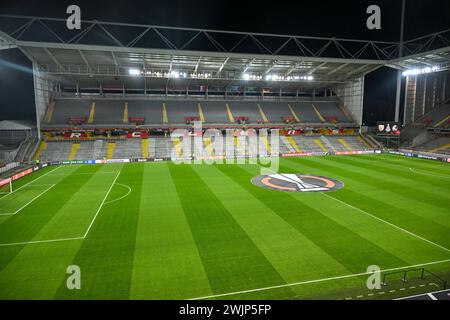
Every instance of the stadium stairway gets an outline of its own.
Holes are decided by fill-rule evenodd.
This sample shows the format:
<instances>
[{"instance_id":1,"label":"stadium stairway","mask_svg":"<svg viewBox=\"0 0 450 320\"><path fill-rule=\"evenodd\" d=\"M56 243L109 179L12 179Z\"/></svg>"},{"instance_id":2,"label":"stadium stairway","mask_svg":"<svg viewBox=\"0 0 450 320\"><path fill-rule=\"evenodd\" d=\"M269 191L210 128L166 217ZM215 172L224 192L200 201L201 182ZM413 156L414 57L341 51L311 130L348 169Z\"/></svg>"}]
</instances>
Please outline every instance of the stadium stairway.
<instances>
[{"instance_id":1,"label":"stadium stairway","mask_svg":"<svg viewBox=\"0 0 450 320\"><path fill-rule=\"evenodd\" d=\"M44 122L45 121L47 123L51 123L53 117L54 109L55 111L56 101L54 100L52 100L47 110L47 111Z\"/></svg>"},{"instance_id":2,"label":"stadium stairway","mask_svg":"<svg viewBox=\"0 0 450 320\"><path fill-rule=\"evenodd\" d=\"M107 146L107 159L113 159L114 152L116 147L116 143L114 142L109 142Z\"/></svg>"},{"instance_id":3,"label":"stadium stairway","mask_svg":"<svg viewBox=\"0 0 450 320\"><path fill-rule=\"evenodd\" d=\"M183 152L182 147L182 143L180 139L178 138L177 138L173 140L173 145L175 149L176 155L178 157L182 157Z\"/></svg>"},{"instance_id":4,"label":"stadium stairway","mask_svg":"<svg viewBox=\"0 0 450 320\"><path fill-rule=\"evenodd\" d=\"M314 104L312 104L312 106L314 110L314 111L319 119L320 119L321 122L326 122L325 118L324 118Z\"/></svg>"},{"instance_id":5,"label":"stadium stairway","mask_svg":"<svg viewBox=\"0 0 450 320\"><path fill-rule=\"evenodd\" d=\"M354 151L353 150L347 142L343 138L339 138L338 141L346 150L352 152L350 151Z\"/></svg>"},{"instance_id":6,"label":"stadium stairway","mask_svg":"<svg viewBox=\"0 0 450 320\"><path fill-rule=\"evenodd\" d=\"M149 156L149 139L141 139L141 143L142 155L143 158L148 158Z\"/></svg>"},{"instance_id":7,"label":"stadium stairway","mask_svg":"<svg viewBox=\"0 0 450 320\"><path fill-rule=\"evenodd\" d=\"M168 124L169 122L167 110L166 104L164 101L162 105L163 122L164 124Z\"/></svg>"},{"instance_id":8,"label":"stadium stairway","mask_svg":"<svg viewBox=\"0 0 450 320\"><path fill-rule=\"evenodd\" d=\"M76 156L80 147L80 143L73 143L72 146L69 156L69 159L67 160L75 160L76 158Z\"/></svg>"},{"instance_id":9,"label":"stadium stairway","mask_svg":"<svg viewBox=\"0 0 450 320\"><path fill-rule=\"evenodd\" d=\"M320 139L319 139L322 144L322 147L323 145L325 150L326 148L326 151L330 151L335 152L336 150L335 146L329 141L327 137L323 136L321 136Z\"/></svg>"},{"instance_id":10,"label":"stadium stairway","mask_svg":"<svg viewBox=\"0 0 450 320\"><path fill-rule=\"evenodd\" d=\"M269 122L267 117L261 105L259 104L257 104L258 108L264 123L268 123Z\"/></svg>"},{"instance_id":11,"label":"stadium stairway","mask_svg":"<svg viewBox=\"0 0 450 320\"><path fill-rule=\"evenodd\" d=\"M264 136L262 136L259 138L263 144L264 147L263 154L267 155L271 153L271 147L268 140L268 137Z\"/></svg>"},{"instance_id":12,"label":"stadium stairway","mask_svg":"<svg viewBox=\"0 0 450 320\"><path fill-rule=\"evenodd\" d=\"M358 134L358 140L368 149L372 149L377 147L378 146L372 145L371 141L365 138L365 137L360 134L359 136Z\"/></svg>"},{"instance_id":13,"label":"stadium stairway","mask_svg":"<svg viewBox=\"0 0 450 320\"><path fill-rule=\"evenodd\" d=\"M88 120L87 122L90 124L94 123L94 119L96 103L97 102L93 101L91 107Z\"/></svg>"},{"instance_id":14,"label":"stadium stairway","mask_svg":"<svg viewBox=\"0 0 450 320\"><path fill-rule=\"evenodd\" d=\"M450 143L446 144L445 144L435 148L431 150L430 151L430 152L435 153L439 153L441 151L448 149L450 149Z\"/></svg>"},{"instance_id":15,"label":"stadium stairway","mask_svg":"<svg viewBox=\"0 0 450 320\"><path fill-rule=\"evenodd\" d=\"M45 149L46 151L47 145L48 147L47 142L43 141L41 141L38 148L35 153L33 157L32 158L33 161L41 158L41 157L43 153Z\"/></svg>"},{"instance_id":16,"label":"stadium stairway","mask_svg":"<svg viewBox=\"0 0 450 320\"><path fill-rule=\"evenodd\" d=\"M201 104L199 103L197 104L198 108L199 118L202 123L206 122L205 121L205 119Z\"/></svg>"},{"instance_id":17,"label":"stadium stairway","mask_svg":"<svg viewBox=\"0 0 450 320\"><path fill-rule=\"evenodd\" d=\"M212 147L212 142L211 138L205 138L203 139L204 147L206 148L208 156L213 156L214 154Z\"/></svg>"},{"instance_id":18,"label":"stadium stairway","mask_svg":"<svg viewBox=\"0 0 450 320\"><path fill-rule=\"evenodd\" d=\"M226 103L226 107L229 121L231 123L235 123L235 120L232 112L230 107L228 103Z\"/></svg>"},{"instance_id":19,"label":"stadium stairway","mask_svg":"<svg viewBox=\"0 0 450 320\"><path fill-rule=\"evenodd\" d=\"M450 115L448 115L441 120L436 123L433 127L435 128L442 127L447 128L449 125Z\"/></svg>"},{"instance_id":20,"label":"stadium stairway","mask_svg":"<svg viewBox=\"0 0 450 320\"><path fill-rule=\"evenodd\" d=\"M122 122L124 123L128 123L128 102L125 102L124 107L123 115L123 119Z\"/></svg>"},{"instance_id":21,"label":"stadium stairway","mask_svg":"<svg viewBox=\"0 0 450 320\"><path fill-rule=\"evenodd\" d=\"M289 103L288 106L288 107L290 111L296 122L300 122L300 119L295 111Z\"/></svg>"},{"instance_id":22,"label":"stadium stairway","mask_svg":"<svg viewBox=\"0 0 450 320\"><path fill-rule=\"evenodd\" d=\"M288 136L287 138L286 136L287 141L288 141L295 151L296 152L300 153L301 152L302 152L300 148L295 141L292 136Z\"/></svg>"}]
</instances>

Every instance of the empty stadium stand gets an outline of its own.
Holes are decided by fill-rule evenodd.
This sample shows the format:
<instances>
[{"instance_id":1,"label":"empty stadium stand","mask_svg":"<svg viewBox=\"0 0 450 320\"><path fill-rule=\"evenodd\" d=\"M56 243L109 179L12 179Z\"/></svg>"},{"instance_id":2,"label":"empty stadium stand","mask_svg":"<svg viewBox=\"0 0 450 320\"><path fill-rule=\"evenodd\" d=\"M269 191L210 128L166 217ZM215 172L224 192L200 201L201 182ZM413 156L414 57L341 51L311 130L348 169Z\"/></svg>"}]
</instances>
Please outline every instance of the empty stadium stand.
<instances>
[{"instance_id":1,"label":"empty stadium stand","mask_svg":"<svg viewBox=\"0 0 450 320\"><path fill-rule=\"evenodd\" d=\"M146 158L166 158L186 156L184 148L184 138L178 138L159 136L152 136L145 139L135 138L131 139L123 138L111 140L53 141L42 141L37 149L33 159L39 159L45 162L75 160L131 159ZM374 150L360 135L342 135L336 136L299 135L295 136L279 136L279 154L298 153L347 152ZM250 146L250 140L249 136L224 137L222 150L216 150L214 142L216 137L204 137L200 143L203 149L201 154L195 154L194 137L187 137L190 150L187 155L208 156L220 156L233 154L238 157L245 156L268 155L272 150L272 137L259 137L257 141L258 147ZM423 147L430 148L436 148L449 143L450 141L438 139ZM442 148L443 152L449 152L450 143L446 148Z\"/></svg>"},{"instance_id":2,"label":"empty stadium stand","mask_svg":"<svg viewBox=\"0 0 450 320\"><path fill-rule=\"evenodd\" d=\"M414 122L413 127L435 127L448 128L450 125L450 104L445 104L432 110L423 116L419 118Z\"/></svg>"},{"instance_id":3,"label":"empty stadium stand","mask_svg":"<svg viewBox=\"0 0 450 320\"><path fill-rule=\"evenodd\" d=\"M445 154L450 154L450 137L449 135L445 136L441 135L432 135L430 139L424 143L415 147L414 146L414 150L424 151L432 153Z\"/></svg>"},{"instance_id":4,"label":"empty stadium stand","mask_svg":"<svg viewBox=\"0 0 450 320\"><path fill-rule=\"evenodd\" d=\"M47 125L67 126L71 122L80 125L111 125L128 123L128 118L144 118L147 125L167 124L184 124L187 118L196 118L210 124L226 124L233 123L240 118L246 118L248 123L275 123L282 124L285 118L293 118L295 122L308 123L352 123L352 121L337 101L326 102L272 101L236 101L232 100L222 101L198 100L161 100L139 99L98 99L94 100L78 98L60 98L50 102L45 119Z\"/></svg>"}]
</instances>

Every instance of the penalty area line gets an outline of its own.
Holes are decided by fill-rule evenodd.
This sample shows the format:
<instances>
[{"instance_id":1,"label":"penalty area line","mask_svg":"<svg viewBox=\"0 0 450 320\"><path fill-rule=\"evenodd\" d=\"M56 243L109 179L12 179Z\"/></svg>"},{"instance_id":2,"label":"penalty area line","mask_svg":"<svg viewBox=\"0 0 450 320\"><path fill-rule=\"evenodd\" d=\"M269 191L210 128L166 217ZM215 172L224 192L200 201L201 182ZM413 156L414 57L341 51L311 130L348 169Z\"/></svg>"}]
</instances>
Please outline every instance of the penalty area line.
<instances>
[{"instance_id":1,"label":"penalty area line","mask_svg":"<svg viewBox=\"0 0 450 320\"><path fill-rule=\"evenodd\" d=\"M189 300L200 300L217 298L230 296L257 292L266 291L274 289L290 287L303 285L330 281L356 277L369 275L373 275L373 272L361 272L363 273L350 274L332 277L325 278L285 284L253 289L246 290L226 293L206 296L188 299ZM380 273L401 270L408 268L412 268L443 263L450 262L450 258L445 260L431 262L412 265L401 267L391 268L378 271L375 271L375 273Z\"/></svg>"},{"instance_id":2,"label":"penalty area line","mask_svg":"<svg viewBox=\"0 0 450 320\"><path fill-rule=\"evenodd\" d=\"M98 215L106 201L110 193L118 178L121 173L121 169L117 174L111 185L108 190L99 207L94 216L85 233L82 238L86 238L88 234Z\"/></svg>"},{"instance_id":3,"label":"penalty area line","mask_svg":"<svg viewBox=\"0 0 450 320\"><path fill-rule=\"evenodd\" d=\"M334 197L322 192L322 194L338 202L363 213L377 220L386 224L403 232L435 246L447 252L450 252L450 249L447 248L434 242L407 230L387 221L376 216L359 208L352 205Z\"/></svg>"},{"instance_id":4,"label":"penalty area line","mask_svg":"<svg viewBox=\"0 0 450 320\"><path fill-rule=\"evenodd\" d=\"M58 242L76 240L81 240L85 238L83 237L75 237L71 238L67 238L55 239L45 240L27 241L23 242L7 243L0 244L0 247L11 246L19 245L38 244L43 243Z\"/></svg>"},{"instance_id":5,"label":"penalty area line","mask_svg":"<svg viewBox=\"0 0 450 320\"><path fill-rule=\"evenodd\" d=\"M33 202L38 198L40 197L45 193L55 186L57 184L53 184L42 192L40 193L35 197L29 201L24 205L14 212L12 213L0 213L0 216L9 216L18 214L18 213L26 207Z\"/></svg>"}]
</instances>

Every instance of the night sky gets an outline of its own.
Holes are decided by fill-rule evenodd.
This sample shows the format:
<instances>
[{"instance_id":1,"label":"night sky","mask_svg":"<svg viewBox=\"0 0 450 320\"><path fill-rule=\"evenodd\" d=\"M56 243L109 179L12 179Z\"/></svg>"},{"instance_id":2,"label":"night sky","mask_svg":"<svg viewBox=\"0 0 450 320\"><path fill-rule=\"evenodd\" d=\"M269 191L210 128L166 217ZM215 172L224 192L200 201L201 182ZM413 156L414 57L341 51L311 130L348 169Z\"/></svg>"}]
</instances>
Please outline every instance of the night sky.
<instances>
[{"instance_id":1,"label":"night sky","mask_svg":"<svg viewBox=\"0 0 450 320\"><path fill-rule=\"evenodd\" d=\"M321 36L393 41L399 41L400 27L401 0L365 0L351 1L347 0L293 1L264 1L204 0L128 1L79 1L75 0L43 1L3 0L0 4L0 13L63 18L68 17L65 13L67 6L75 3L81 7L82 19L92 19L110 21L199 28L288 34ZM0 51L0 119L35 119L32 76L29 71L30 63L17 49ZM406 4L405 31L405 40L449 28L450 0L409 0ZM371 123L377 120L392 120L395 97L395 71L388 68L381 68L366 77L364 122ZM372 4L377 4L381 8L382 30L367 30L366 25L366 8Z\"/></svg>"}]
</instances>

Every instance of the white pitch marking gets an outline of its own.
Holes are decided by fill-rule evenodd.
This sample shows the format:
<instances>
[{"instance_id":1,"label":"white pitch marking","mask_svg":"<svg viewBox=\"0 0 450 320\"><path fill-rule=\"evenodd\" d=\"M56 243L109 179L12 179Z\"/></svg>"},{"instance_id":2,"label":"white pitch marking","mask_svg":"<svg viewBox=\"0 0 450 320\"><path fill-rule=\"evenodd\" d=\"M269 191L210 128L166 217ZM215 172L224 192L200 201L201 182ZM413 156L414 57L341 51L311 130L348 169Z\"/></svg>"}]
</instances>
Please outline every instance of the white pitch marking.
<instances>
[{"instance_id":1,"label":"white pitch marking","mask_svg":"<svg viewBox=\"0 0 450 320\"><path fill-rule=\"evenodd\" d=\"M372 275L374 272L362 272L364 273L351 274L319 279L284 284L266 287L246 290L226 293L207 296L188 299L191 300L199 300L215 298L219 297L230 296L249 293L264 291L281 288L296 286L315 283L342 279L368 275ZM436 261L425 263L400 267L393 268L377 271L376 273L388 272L393 271L429 265L439 264L443 263L450 262L450 258L446 260Z\"/></svg>"},{"instance_id":2,"label":"white pitch marking","mask_svg":"<svg viewBox=\"0 0 450 320\"><path fill-rule=\"evenodd\" d=\"M111 190L119 176L121 172L122 171L119 171L113 182L107 192L95 215L90 224L87 230L83 236L82 237L64 238L58 239L42 240L23 242L8 243L0 244L0 247L7 246L34 244L65 241L76 240L80 240L85 239L91 228L97 216L105 202Z\"/></svg>"},{"instance_id":3,"label":"white pitch marking","mask_svg":"<svg viewBox=\"0 0 450 320\"><path fill-rule=\"evenodd\" d=\"M411 296L403 297L395 299L396 300L401 300L417 297L425 295L425 293L421 294L413 295ZM435 292L430 292L430 294L434 294L448 291L450 289L443 289L445 290L433 291Z\"/></svg>"},{"instance_id":4,"label":"white pitch marking","mask_svg":"<svg viewBox=\"0 0 450 320\"><path fill-rule=\"evenodd\" d=\"M422 170L416 171L419 169L415 169L410 167L409 170L414 173L423 175L439 177L443 178L450 179L450 175L444 175L432 173L428 173L420 172L421 171L425 171L427 170Z\"/></svg>"},{"instance_id":5,"label":"white pitch marking","mask_svg":"<svg viewBox=\"0 0 450 320\"><path fill-rule=\"evenodd\" d=\"M74 240L78 240L85 239L82 237L76 237L72 238L63 238L59 239L41 240L24 242L8 243L0 244L0 247L7 246L21 245L36 244L42 243L57 242Z\"/></svg>"},{"instance_id":6,"label":"white pitch marking","mask_svg":"<svg viewBox=\"0 0 450 320\"><path fill-rule=\"evenodd\" d=\"M99 207L87 229L83 237L84 239L87 236L97 216L101 210L106 201L106 200L109 195L121 172L121 169L117 174L115 178L107 192Z\"/></svg>"},{"instance_id":7,"label":"white pitch marking","mask_svg":"<svg viewBox=\"0 0 450 320\"><path fill-rule=\"evenodd\" d=\"M28 202L20 208L14 212L12 213L0 213L0 216L15 215L34 201L49 190L55 186L55 184L53 184Z\"/></svg>"},{"instance_id":8,"label":"white pitch marking","mask_svg":"<svg viewBox=\"0 0 450 320\"><path fill-rule=\"evenodd\" d=\"M433 300L438 300L433 294L429 293L426 294Z\"/></svg>"},{"instance_id":9,"label":"white pitch marking","mask_svg":"<svg viewBox=\"0 0 450 320\"><path fill-rule=\"evenodd\" d=\"M4 196L0 199L3 199L14 193L23 188L38 180L60 168L62 167L60 166L58 166L58 167L44 174L33 180L18 188L9 193L5 196Z\"/></svg>"},{"instance_id":10,"label":"white pitch marking","mask_svg":"<svg viewBox=\"0 0 450 320\"><path fill-rule=\"evenodd\" d=\"M54 176L65 176L82 175L89 175L106 174L114 174L118 172L110 171L103 171L101 172L88 172L82 173L84 172L78 173L69 173L65 174L65 173L58 174L54 174Z\"/></svg>"},{"instance_id":11,"label":"white pitch marking","mask_svg":"<svg viewBox=\"0 0 450 320\"><path fill-rule=\"evenodd\" d=\"M391 226L401 231L431 244L440 248L446 251L446 252L450 252L450 249L447 248L434 242L407 230L380 218L361 209L347 203L341 200L331 196L325 193L321 193L324 195L347 206L359 211L375 219Z\"/></svg>"},{"instance_id":12,"label":"white pitch marking","mask_svg":"<svg viewBox=\"0 0 450 320\"><path fill-rule=\"evenodd\" d=\"M120 184L121 183L116 183L116 185L118 185L128 188L128 192L125 195L113 200L109 201L108 201L104 203L105 205L108 204L118 201L126 197L130 194L132 190L128 185Z\"/></svg>"}]
</instances>

